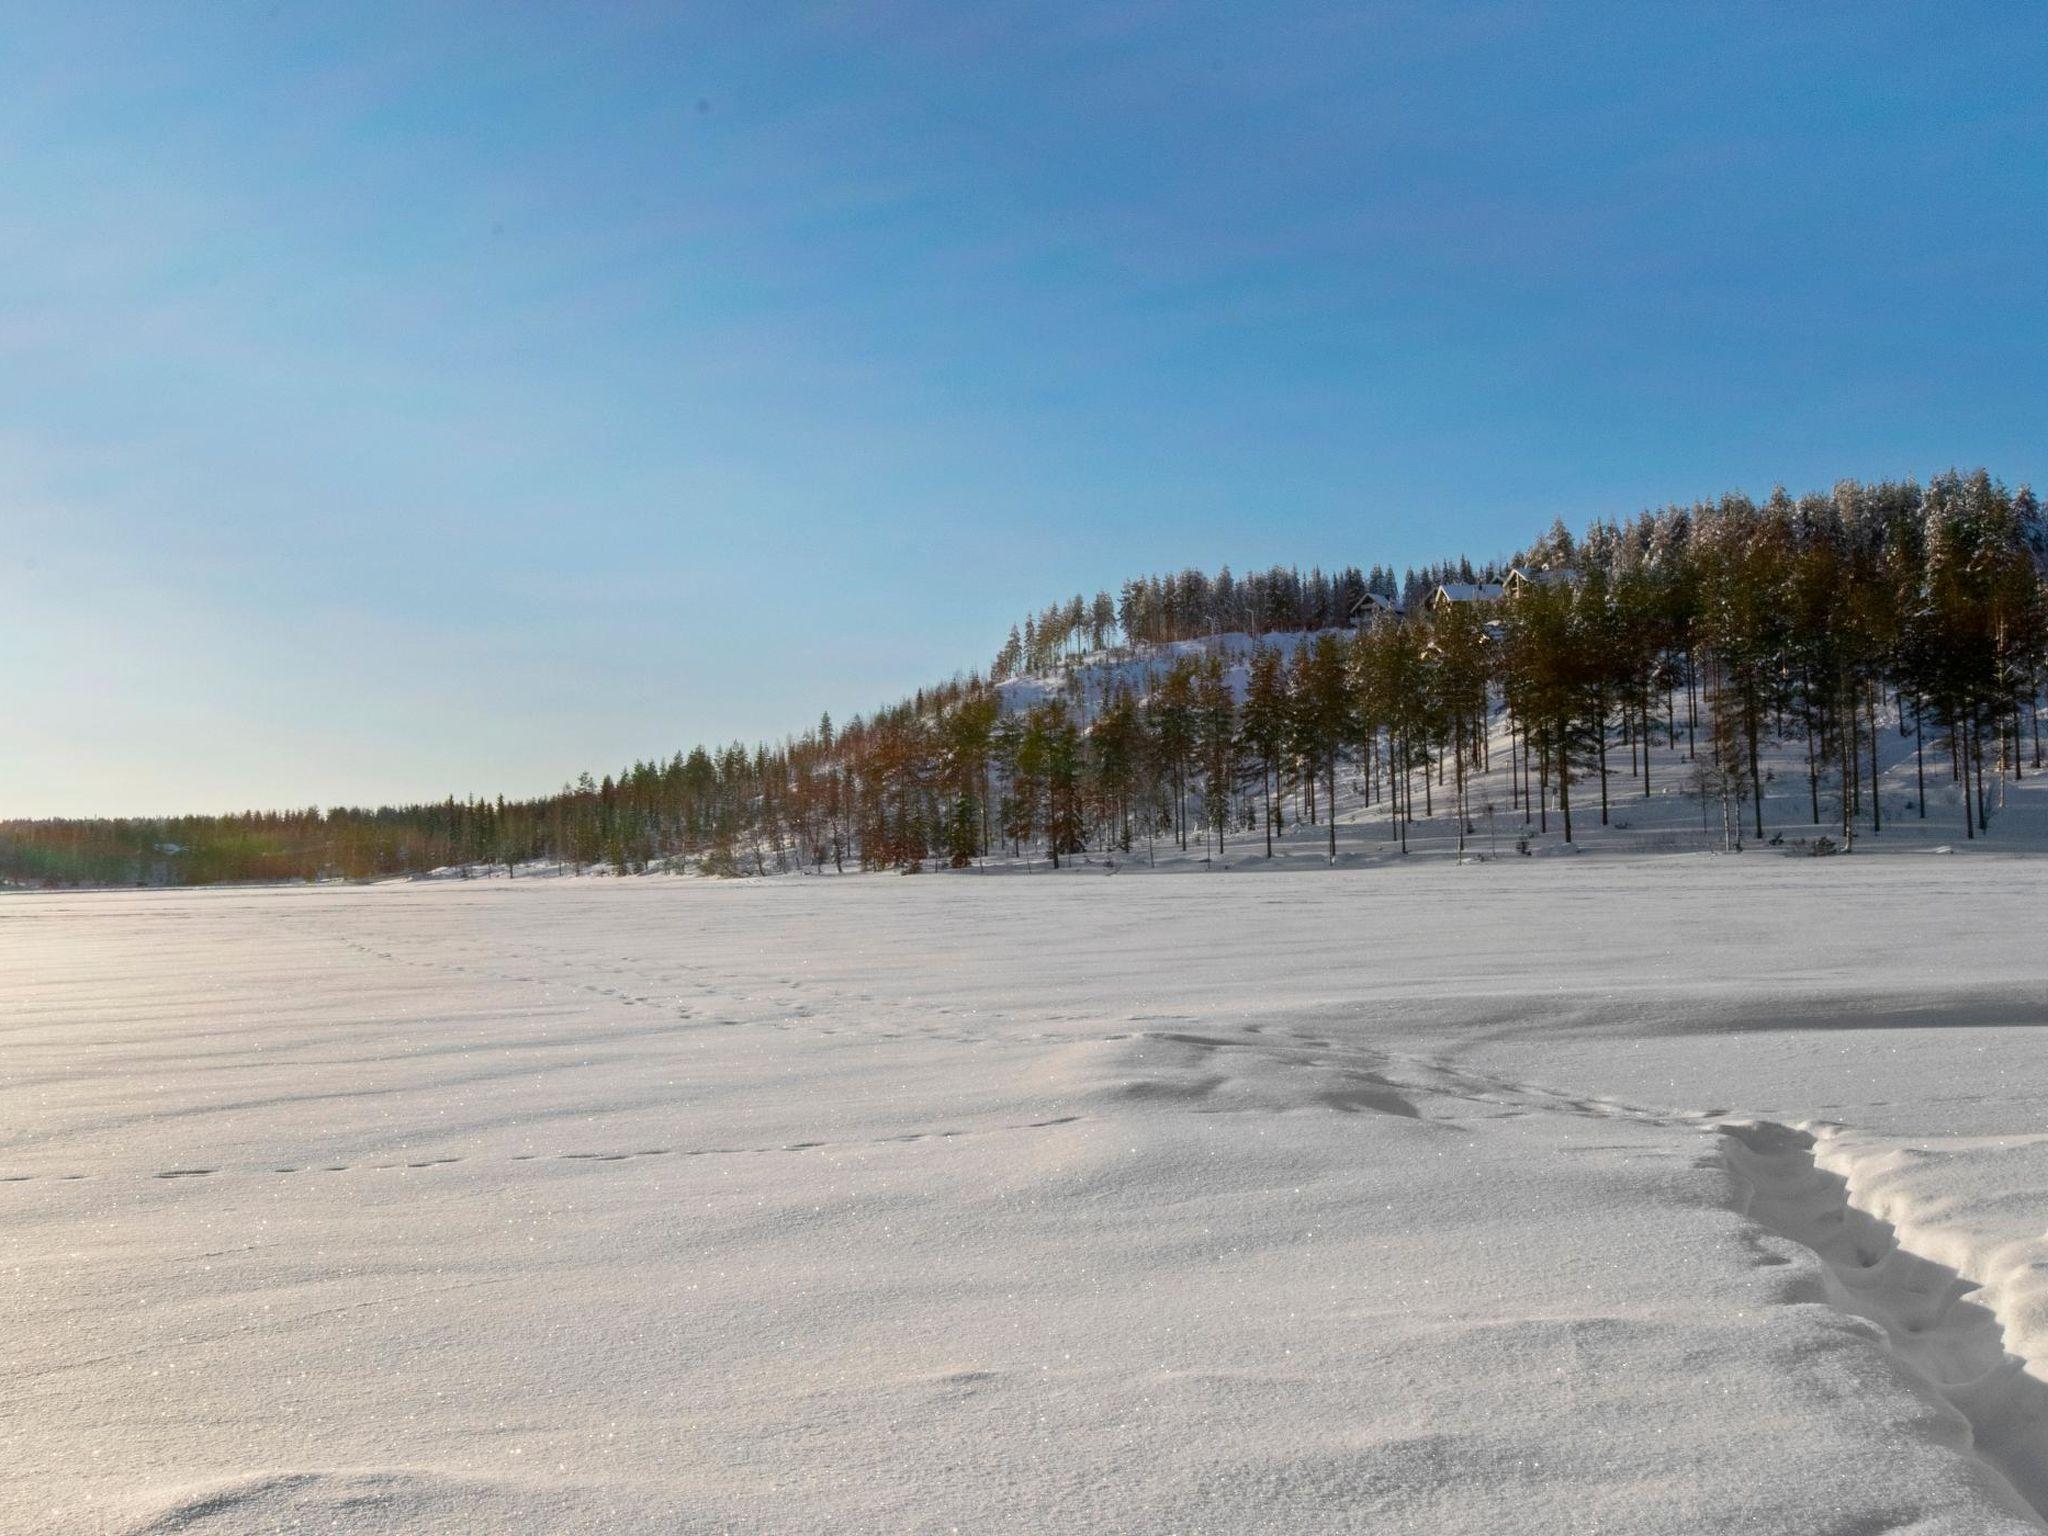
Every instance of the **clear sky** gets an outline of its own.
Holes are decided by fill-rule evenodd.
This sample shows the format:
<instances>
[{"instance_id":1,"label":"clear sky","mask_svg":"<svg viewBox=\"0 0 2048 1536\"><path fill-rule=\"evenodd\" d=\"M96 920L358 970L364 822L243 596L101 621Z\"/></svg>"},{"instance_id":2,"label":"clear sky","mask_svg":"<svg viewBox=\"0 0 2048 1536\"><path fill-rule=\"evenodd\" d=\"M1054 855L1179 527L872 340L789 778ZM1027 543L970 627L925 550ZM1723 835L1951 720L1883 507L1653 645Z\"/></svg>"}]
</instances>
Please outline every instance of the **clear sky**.
<instances>
[{"instance_id":1,"label":"clear sky","mask_svg":"<svg viewBox=\"0 0 2048 1536\"><path fill-rule=\"evenodd\" d=\"M9 0L0 31L0 815L141 812L536 791L699 741L772 736L866 708L988 658L1023 610L1154 568L1398 562L1506 552L1546 526L1704 495L1986 465L2012 482L2040 477L2048 337L2048 14L2033 4L1127 4L889 3L52 6Z\"/></svg>"}]
</instances>

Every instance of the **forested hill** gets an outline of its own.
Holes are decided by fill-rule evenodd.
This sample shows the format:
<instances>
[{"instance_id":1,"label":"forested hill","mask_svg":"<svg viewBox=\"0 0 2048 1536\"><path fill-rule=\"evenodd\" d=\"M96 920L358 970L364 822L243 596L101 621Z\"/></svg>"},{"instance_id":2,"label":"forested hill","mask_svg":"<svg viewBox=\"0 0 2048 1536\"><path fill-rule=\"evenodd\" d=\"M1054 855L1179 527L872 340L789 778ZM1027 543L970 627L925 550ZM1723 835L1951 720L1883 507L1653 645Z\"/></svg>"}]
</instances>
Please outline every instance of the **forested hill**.
<instances>
[{"instance_id":1,"label":"forested hill","mask_svg":"<svg viewBox=\"0 0 2048 1536\"><path fill-rule=\"evenodd\" d=\"M2048 535L2036 497L1978 472L1753 501L1740 495L1593 524L1576 538L1560 523L1510 560L1476 567L1461 558L1396 577L1390 568L1149 576L1050 606L1015 625L990 666L836 726L830 718L778 744L699 746L533 797L171 819L0 821L0 880L27 885L154 884L381 877L452 868L559 866L736 874L1061 861L1247 834L1252 846L1320 817L1335 855L1339 803L1373 807L1401 849L1418 820L1451 808L1461 846L1473 812L1466 790L1482 776L1538 837L1571 839L1595 791L1605 821L1615 758L1639 765L1646 796L1655 753L1675 754L1703 811L1712 800L1728 838L1809 816L1851 843L1862 823L1881 831L1886 794L1880 741L1912 740L1922 818L1930 753L1972 837L1990 833L2003 785L2041 767L2039 710L2048 655Z\"/></svg>"}]
</instances>

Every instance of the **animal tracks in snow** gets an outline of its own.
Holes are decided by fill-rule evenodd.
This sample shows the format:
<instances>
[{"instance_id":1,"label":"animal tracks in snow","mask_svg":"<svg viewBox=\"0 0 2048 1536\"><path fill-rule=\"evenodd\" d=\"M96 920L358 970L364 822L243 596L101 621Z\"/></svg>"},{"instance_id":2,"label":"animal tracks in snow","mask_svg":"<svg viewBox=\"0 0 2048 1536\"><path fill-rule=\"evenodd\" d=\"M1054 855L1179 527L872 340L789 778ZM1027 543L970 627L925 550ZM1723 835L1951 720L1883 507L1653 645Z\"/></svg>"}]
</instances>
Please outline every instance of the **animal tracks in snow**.
<instances>
[{"instance_id":1,"label":"animal tracks in snow","mask_svg":"<svg viewBox=\"0 0 2048 1536\"><path fill-rule=\"evenodd\" d=\"M1035 1086L1116 1102L1176 1103L1200 1113L1328 1111L1385 1115L1453 1128L1479 1108L1486 1118L1505 1119L1540 1113L1666 1129L1698 1130L1720 1111L1684 1112L1582 1095L1457 1067L1438 1059L1333 1042L1328 1036L1246 1026L1233 1033L1206 1033L1182 1028L1067 1038L1034 1075ZM1154 1016L1133 1022L1166 1022Z\"/></svg>"},{"instance_id":2,"label":"animal tracks in snow","mask_svg":"<svg viewBox=\"0 0 2048 1536\"><path fill-rule=\"evenodd\" d=\"M422 1172L468 1163L621 1163L663 1157L699 1158L850 1150L937 1141L966 1140L1055 1128L1080 1122L1087 1117L1071 1114L988 1127L952 1127L840 1140L802 1140L763 1144L681 1148L657 1147L622 1150L570 1150L548 1153L518 1153L491 1160L453 1155L379 1162L288 1165L241 1169L183 1167L164 1169L141 1175L98 1175L81 1173L0 1175L0 1184L78 1182L115 1176L146 1177L156 1180L178 1181L219 1177L243 1178L361 1172Z\"/></svg>"}]
</instances>

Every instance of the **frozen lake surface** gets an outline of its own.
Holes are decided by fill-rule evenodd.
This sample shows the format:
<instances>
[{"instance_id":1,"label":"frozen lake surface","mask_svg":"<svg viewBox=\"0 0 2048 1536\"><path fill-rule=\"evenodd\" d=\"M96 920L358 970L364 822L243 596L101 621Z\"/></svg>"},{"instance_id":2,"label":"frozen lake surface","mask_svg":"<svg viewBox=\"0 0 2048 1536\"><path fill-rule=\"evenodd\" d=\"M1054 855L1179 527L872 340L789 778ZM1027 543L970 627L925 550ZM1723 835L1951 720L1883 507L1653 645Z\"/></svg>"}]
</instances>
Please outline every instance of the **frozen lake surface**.
<instances>
[{"instance_id":1,"label":"frozen lake surface","mask_svg":"<svg viewBox=\"0 0 2048 1536\"><path fill-rule=\"evenodd\" d=\"M2048 1502L2048 965L2048 861L1915 855L1815 861L1760 854L1218 875L535 881L0 896L0 1289L9 1323L0 1347L0 1529L28 1532L1167 1531L1991 1533L2038 1531Z\"/></svg>"}]
</instances>

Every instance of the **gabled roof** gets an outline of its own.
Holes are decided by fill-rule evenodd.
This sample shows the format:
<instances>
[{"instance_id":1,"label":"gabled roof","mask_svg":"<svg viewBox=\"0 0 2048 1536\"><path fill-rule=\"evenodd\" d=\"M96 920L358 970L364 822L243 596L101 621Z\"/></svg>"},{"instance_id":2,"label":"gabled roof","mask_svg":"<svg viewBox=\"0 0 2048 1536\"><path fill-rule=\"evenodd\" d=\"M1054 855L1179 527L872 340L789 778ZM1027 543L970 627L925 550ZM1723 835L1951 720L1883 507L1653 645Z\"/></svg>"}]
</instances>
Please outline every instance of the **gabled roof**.
<instances>
[{"instance_id":1,"label":"gabled roof","mask_svg":"<svg viewBox=\"0 0 2048 1536\"><path fill-rule=\"evenodd\" d=\"M1504 587L1498 583L1475 583L1453 582L1440 584L1435 590L1430 600L1431 606L1460 603L1481 603L1495 601L1504 595Z\"/></svg>"},{"instance_id":2,"label":"gabled roof","mask_svg":"<svg viewBox=\"0 0 2048 1536\"><path fill-rule=\"evenodd\" d=\"M1354 606L1350 616L1353 622L1382 615L1401 616L1405 613L1406 605L1400 598L1390 598L1377 592L1367 591Z\"/></svg>"},{"instance_id":3,"label":"gabled roof","mask_svg":"<svg viewBox=\"0 0 2048 1536\"><path fill-rule=\"evenodd\" d=\"M1553 587L1577 585L1578 573L1570 568L1539 570L1519 567L1511 567L1504 580L1503 587L1510 591L1524 586Z\"/></svg>"}]
</instances>

